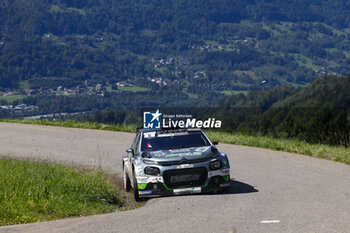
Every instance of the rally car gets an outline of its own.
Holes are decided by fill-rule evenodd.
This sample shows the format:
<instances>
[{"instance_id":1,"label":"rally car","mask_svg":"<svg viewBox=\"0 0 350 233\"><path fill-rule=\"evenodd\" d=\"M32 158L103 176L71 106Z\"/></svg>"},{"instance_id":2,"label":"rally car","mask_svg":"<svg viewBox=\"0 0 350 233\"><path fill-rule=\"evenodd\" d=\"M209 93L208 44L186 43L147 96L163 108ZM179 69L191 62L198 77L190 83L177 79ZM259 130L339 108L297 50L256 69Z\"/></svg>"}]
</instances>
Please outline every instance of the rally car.
<instances>
[{"instance_id":1,"label":"rally car","mask_svg":"<svg viewBox=\"0 0 350 233\"><path fill-rule=\"evenodd\" d=\"M230 185L230 168L228 159L225 153L219 152L215 146L218 142L211 142L204 132L197 128L189 129L139 129L131 146L132 147L126 150L127 155L122 158L124 187L127 192L133 190L135 200L139 201L146 197L181 194L211 192L223 192L227 191Z\"/></svg>"}]
</instances>

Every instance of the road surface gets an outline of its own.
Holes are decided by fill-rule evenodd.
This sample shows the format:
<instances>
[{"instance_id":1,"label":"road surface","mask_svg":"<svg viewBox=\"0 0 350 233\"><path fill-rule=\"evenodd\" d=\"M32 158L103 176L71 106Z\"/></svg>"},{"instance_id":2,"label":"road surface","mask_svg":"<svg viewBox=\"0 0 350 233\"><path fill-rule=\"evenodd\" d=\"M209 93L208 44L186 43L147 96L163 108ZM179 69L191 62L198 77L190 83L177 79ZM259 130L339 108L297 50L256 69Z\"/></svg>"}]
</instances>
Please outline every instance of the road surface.
<instances>
[{"instance_id":1,"label":"road surface","mask_svg":"<svg viewBox=\"0 0 350 233\"><path fill-rule=\"evenodd\" d=\"M230 160L231 170L232 186L228 194L213 195L192 195L167 197L150 199L144 207L133 210L93 216L73 218L41 223L0 227L0 233L25 232L35 233L46 232L87 233L138 232L238 232L264 232L268 233L275 232L322 232L326 233L335 232L350 232L350 166L330 161L295 154L242 146L221 144L217 148L227 153ZM134 135L130 133L31 125L0 123L0 155L16 158L32 158L40 160L47 160L69 164L87 166L101 166L109 172L121 174L121 158L125 150L131 143Z\"/></svg>"}]
</instances>

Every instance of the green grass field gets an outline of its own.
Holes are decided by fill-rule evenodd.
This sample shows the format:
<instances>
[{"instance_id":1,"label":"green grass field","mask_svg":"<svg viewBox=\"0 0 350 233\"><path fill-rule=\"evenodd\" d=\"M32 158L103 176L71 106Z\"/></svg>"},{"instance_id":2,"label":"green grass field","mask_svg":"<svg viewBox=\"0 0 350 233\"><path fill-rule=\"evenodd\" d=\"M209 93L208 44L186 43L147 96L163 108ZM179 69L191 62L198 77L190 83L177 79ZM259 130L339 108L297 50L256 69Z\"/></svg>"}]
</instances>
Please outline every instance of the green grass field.
<instances>
[{"instance_id":1,"label":"green grass field","mask_svg":"<svg viewBox=\"0 0 350 233\"><path fill-rule=\"evenodd\" d=\"M299 87L303 88L308 86L310 84L308 83L303 83L305 84L291 82L287 82L285 83L293 87Z\"/></svg>"},{"instance_id":2,"label":"green grass field","mask_svg":"<svg viewBox=\"0 0 350 233\"><path fill-rule=\"evenodd\" d=\"M120 86L116 87L118 88L117 90L113 90L112 87L112 85L110 85L106 87L107 92L117 92L121 91L136 92L140 92L147 91L150 89L138 86L134 86L124 87Z\"/></svg>"},{"instance_id":3,"label":"green grass field","mask_svg":"<svg viewBox=\"0 0 350 233\"><path fill-rule=\"evenodd\" d=\"M223 143L242 145L256 147L271 149L273 150L289 152L307 155L314 157L326 159L348 164L350 164L350 149L345 147L337 146L332 146L321 144L310 144L306 142L297 140L277 138L273 138L265 136L250 136L242 134L233 134L222 132L218 132L208 131L207 133L211 140L216 141Z\"/></svg>"},{"instance_id":4,"label":"green grass field","mask_svg":"<svg viewBox=\"0 0 350 233\"><path fill-rule=\"evenodd\" d=\"M233 95L242 94L246 95L250 92L248 91L233 90L225 90L220 92L226 95Z\"/></svg>"},{"instance_id":5,"label":"green grass field","mask_svg":"<svg viewBox=\"0 0 350 233\"><path fill-rule=\"evenodd\" d=\"M336 161L343 163L350 164L350 149L339 146L333 146L322 144L310 144L306 142L292 139L274 138L263 136L254 136L237 133L232 134L230 133L215 131L206 131L211 140L223 143L233 144L264 148L280 151L283 151L295 153ZM33 124L57 126L79 128L84 128L105 130L129 132L135 132L137 125L115 125L87 122L78 122L73 120L65 121L49 121L41 120L43 121L34 120L36 121L28 120L0 120L0 121L5 122Z\"/></svg>"},{"instance_id":6,"label":"green grass field","mask_svg":"<svg viewBox=\"0 0 350 233\"><path fill-rule=\"evenodd\" d=\"M247 75L254 80L258 80L258 78L256 74L255 73L255 72L248 70L235 70L233 73L239 76L242 76L243 74Z\"/></svg>"},{"instance_id":7,"label":"green grass field","mask_svg":"<svg viewBox=\"0 0 350 233\"><path fill-rule=\"evenodd\" d=\"M164 75L165 71L166 73L167 68L165 67L155 67L154 70Z\"/></svg>"},{"instance_id":8,"label":"green grass field","mask_svg":"<svg viewBox=\"0 0 350 233\"><path fill-rule=\"evenodd\" d=\"M0 226L7 225L44 221L74 216L81 216L104 213L113 211L122 206L123 202L123 198L114 185L107 180L107 176L101 170L91 171L75 170L66 166L26 161L4 159L0 159Z\"/></svg>"},{"instance_id":9,"label":"green grass field","mask_svg":"<svg viewBox=\"0 0 350 233\"><path fill-rule=\"evenodd\" d=\"M142 87L138 86L124 87L118 86L118 90L126 91L135 92L139 92L146 91L149 89Z\"/></svg>"},{"instance_id":10,"label":"green grass field","mask_svg":"<svg viewBox=\"0 0 350 233\"><path fill-rule=\"evenodd\" d=\"M25 97L21 95L11 95L9 96L5 96L7 97L1 96L0 97L0 102L1 100L5 100L8 102L6 103L12 104L14 101L23 99Z\"/></svg>"}]
</instances>

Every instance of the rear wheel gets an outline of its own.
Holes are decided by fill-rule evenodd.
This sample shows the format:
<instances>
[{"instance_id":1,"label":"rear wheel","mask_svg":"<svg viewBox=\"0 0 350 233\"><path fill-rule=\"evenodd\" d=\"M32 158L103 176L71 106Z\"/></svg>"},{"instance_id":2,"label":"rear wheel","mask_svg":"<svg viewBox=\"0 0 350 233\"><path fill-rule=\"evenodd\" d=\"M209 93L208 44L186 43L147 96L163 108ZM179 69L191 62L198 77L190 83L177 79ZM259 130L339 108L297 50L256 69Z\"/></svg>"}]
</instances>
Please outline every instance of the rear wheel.
<instances>
[{"instance_id":1,"label":"rear wheel","mask_svg":"<svg viewBox=\"0 0 350 233\"><path fill-rule=\"evenodd\" d=\"M129 192L131 188L130 179L125 169L125 167L123 167L123 182L125 191Z\"/></svg>"}]
</instances>

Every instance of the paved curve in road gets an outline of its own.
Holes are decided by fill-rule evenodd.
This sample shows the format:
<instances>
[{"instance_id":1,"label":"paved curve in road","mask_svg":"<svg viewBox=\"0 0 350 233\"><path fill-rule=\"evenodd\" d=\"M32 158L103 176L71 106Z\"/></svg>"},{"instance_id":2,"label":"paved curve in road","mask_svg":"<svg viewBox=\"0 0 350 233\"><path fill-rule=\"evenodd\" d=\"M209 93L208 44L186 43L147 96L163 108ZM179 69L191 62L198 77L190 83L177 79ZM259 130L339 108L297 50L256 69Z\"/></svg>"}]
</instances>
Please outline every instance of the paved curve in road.
<instances>
[{"instance_id":1,"label":"paved curve in road","mask_svg":"<svg viewBox=\"0 0 350 233\"><path fill-rule=\"evenodd\" d=\"M133 210L93 216L73 218L41 223L0 227L0 233L21 232L39 233L44 232L79 232L83 233L112 232L202 232L316 232L350 232L350 166L334 162L294 154L249 147L221 144L218 149L227 153L230 160L231 168L232 186L228 194L210 195L192 195L155 198L149 200L144 207ZM30 125L0 123L0 155L4 155L18 158L35 158L87 166L101 166L110 172L121 174L121 157L126 149L131 143L134 134L127 133Z\"/></svg>"}]
</instances>

